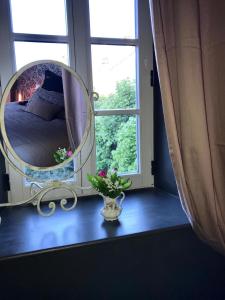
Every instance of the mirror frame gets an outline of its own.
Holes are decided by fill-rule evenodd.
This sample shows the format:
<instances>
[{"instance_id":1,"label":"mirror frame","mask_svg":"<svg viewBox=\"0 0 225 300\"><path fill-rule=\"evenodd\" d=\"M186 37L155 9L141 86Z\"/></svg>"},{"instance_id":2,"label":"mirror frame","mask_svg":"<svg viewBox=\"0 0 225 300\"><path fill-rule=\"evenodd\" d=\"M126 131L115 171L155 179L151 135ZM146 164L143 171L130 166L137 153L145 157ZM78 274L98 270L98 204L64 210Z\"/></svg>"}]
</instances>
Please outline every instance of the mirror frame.
<instances>
[{"instance_id":1,"label":"mirror frame","mask_svg":"<svg viewBox=\"0 0 225 300\"><path fill-rule=\"evenodd\" d=\"M10 79L2 95L0 105L0 131L3 139L0 143L0 148L5 158L14 169L18 172L25 177L33 179L34 178L24 173L16 164L18 161L23 170L26 166L27 167L35 171L49 171L64 167L66 165L76 157L80 153L88 139L88 136L91 135L90 147L85 158L83 164L82 161L78 168L74 170L73 174L77 173L84 165L87 161L93 149L94 141L94 131L91 129L94 129L94 114L90 94L83 81L79 75L76 72L66 65L60 62L52 60L38 60L40 61L35 61L26 65L16 72ZM5 113L5 107L8 95L12 87L21 74L30 68L38 64L44 64L46 63L55 64L65 69L73 75L78 81L83 91L86 104L87 112L87 117L85 130L82 138L81 142L78 147L74 152L72 156L61 163L50 167L40 167L31 165L22 160L16 153L12 147L7 136L4 117ZM73 176L71 174L70 176L61 180L65 180ZM11 155L13 159L10 158L10 154ZM44 182L42 180L39 182ZM39 181L35 179L35 181Z\"/></svg>"}]
</instances>

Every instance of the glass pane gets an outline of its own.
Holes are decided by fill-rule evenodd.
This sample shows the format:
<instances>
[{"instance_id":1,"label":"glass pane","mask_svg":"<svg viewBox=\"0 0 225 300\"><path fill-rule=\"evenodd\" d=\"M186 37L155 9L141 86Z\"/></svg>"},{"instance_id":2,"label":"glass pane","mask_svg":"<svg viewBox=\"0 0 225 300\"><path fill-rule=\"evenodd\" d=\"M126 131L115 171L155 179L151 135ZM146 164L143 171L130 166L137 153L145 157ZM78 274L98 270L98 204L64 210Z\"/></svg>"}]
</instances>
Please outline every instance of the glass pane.
<instances>
[{"instance_id":1,"label":"glass pane","mask_svg":"<svg viewBox=\"0 0 225 300\"><path fill-rule=\"evenodd\" d=\"M45 43L25 42L15 42L14 44L15 48L16 66L17 70L29 63L38 60L45 60L49 59L59 61L68 65L69 64L68 45L69 44L51 43Z\"/></svg>"},{"instance_id":2,"label":"glass pane","mask_svg":"<svg viewBox=\"0 0 225 300\"><path fill-rule=\"evenodd\" d=\"M66 177L69 181L70 180L74 179L74 162L72 161L65 166L54 170L48 171L36 171L31 169L27 167L25 169L25 174L32 177L32 179L30 178L26 178L25 184L26 183L37 181L56 180L57 181L65 180Z\"/></svg>"},{"instance_id":3,"label":"glass pane","mask_svg":"<svg viewBox=\"0 0 225 300\"><path fill-rule=\"evenodd\" d=\"M135 38L135 0L89 0L90 14L90 18L91 36L94 37L123 38Z\"/></svg>"},{"instance_id":4,"label":"glass pane","mask_svg":"<svg viewBox=\"0 0 225 300\"><path fill-rule=\"evenodd\" d=\"M38 34L59 35L67 35L66 7L65 0L16 0L11 0L11 12L12 16L13 32L20 33Z\"/></svg>"},{"instance_id":5,"label":"glass pane","mask_svg":"<svg viewBox=\"0 0 225 300\"><path fill-rule=\"evenodd\" d=\"M109 170L107 169L117 168L119 173L134 173L138 172L138 162L137 139L137 116L117 115L119 116L97 116L95 120L96 130L96 157L97 171L102 169Z\"/></svg>"},{"instance_id":6,"label":"glass pane","mask_svg":"<svg viewBox=\"0 0 225 300\"><path fill-rule=\"evenodd\" d=\"M136 108L136 63L135 46L122 46L100 45L92 45L92 61L93 83L93 90L99 93L100 98L95 103L95 109L111 109Z\"/></svg>"}]
</instances>

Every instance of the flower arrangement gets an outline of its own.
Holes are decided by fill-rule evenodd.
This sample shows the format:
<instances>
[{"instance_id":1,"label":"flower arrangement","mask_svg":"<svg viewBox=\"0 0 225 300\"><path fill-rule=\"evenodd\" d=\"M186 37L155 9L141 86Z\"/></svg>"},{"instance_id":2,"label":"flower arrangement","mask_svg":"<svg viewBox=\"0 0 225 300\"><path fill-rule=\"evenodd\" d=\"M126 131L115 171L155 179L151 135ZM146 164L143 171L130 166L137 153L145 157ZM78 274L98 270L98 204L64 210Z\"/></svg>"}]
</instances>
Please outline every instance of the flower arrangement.
<instances>
[{"instance_id":1,"label":"flower arrangement","mask_svg":"<svg viewBox=\"0 0 225 300\"><path fill-rule=\"evenodd\" d=\"M120 196L121 192L122 192L130 187L132 183L131 179L125 179L118 175L116 170L109 171L108 174L105 170L100 170L97 175L87 175L87 179L91 184L94 189L101 194L107 197L114 198Z\"/></svg>"},{"instance_id":2,"label":"flower arrangement","mask_svg":"<svg viewBox=\"0 0 225 300\"><path fill-rule=\"evenodd\" d=\"M60 148L59 146L58 150L56 150L53 154L54 160L55 158L56 163L61 163L65 161L67 159L73 155L73 152L70 150L65 149L67 148Z\"/></svg>"}]
</instances>

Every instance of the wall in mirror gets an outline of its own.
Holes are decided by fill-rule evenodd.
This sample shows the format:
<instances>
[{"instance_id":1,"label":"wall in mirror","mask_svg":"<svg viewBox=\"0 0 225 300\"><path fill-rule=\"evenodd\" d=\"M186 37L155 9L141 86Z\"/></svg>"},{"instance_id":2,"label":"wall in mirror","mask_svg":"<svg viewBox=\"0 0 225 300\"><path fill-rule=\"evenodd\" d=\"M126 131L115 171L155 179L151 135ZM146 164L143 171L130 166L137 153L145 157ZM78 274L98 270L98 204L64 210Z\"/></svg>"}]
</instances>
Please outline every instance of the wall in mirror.
<instances>
[{"instance_id":1,"label":"wall in mirror","mask_svg":"<svg viewBox=\"0 0 225 300\"><path fill-rule=\"evenodd\" d=\"M3 115L4 115L4 123L2 127L2 134L8 148L15 158L18 158L28 165L34 166L40 168L46 168L55 166L65 160L65 157L69 159L82 143L88 121L87 95L80 83L80 80L68 69L59 64L44 62L29 66L20 75L14 82L5 99ZM62 151L62 157L60 157L60 148Z\"/></svg>"}]
</instances>

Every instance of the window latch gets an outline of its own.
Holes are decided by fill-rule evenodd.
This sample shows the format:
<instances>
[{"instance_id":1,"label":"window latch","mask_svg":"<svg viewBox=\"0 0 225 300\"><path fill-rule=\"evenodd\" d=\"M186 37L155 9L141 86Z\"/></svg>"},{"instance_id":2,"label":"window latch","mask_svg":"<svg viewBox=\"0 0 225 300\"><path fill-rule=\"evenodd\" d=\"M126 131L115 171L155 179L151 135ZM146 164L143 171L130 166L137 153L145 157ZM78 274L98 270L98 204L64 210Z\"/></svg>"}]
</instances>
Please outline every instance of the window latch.
<instances>
[{"instance_id":1,"label":"window latch","mask_svg":"<svg viewBox=\"0 0 225 300\"><path fill-rule=\"evenodd\" d=\"M10 185L9 174L2 174L2 186L4 191L10 191Z\"/></svg>"},{"instance_id":2,"label":"window latch","mask_svg":"<svg viewBox=\"0 0 225 300\"><path fill-rule=\"evenodd\" d=\"M153 160L151 162L151 173L152 175L156 175L156 162L157 161Z\"/></svg>"},{"instance_id":3,"label":"window latch","mask_svg":"<svg viewBox=\"0 0 225 300\"><path fill-rule=\"evenodd\" d=\"M153 88L154 86L154 72L152 69L150 72L150 84Z\"/></svg>"}]
</instances>

